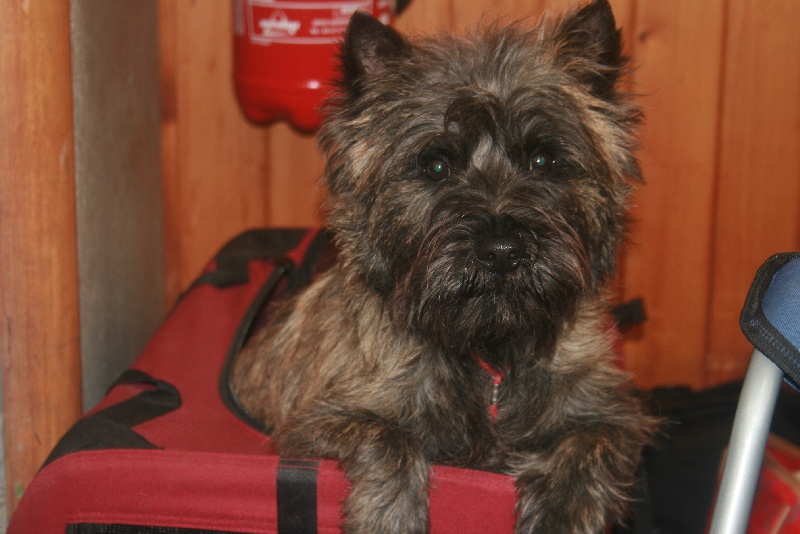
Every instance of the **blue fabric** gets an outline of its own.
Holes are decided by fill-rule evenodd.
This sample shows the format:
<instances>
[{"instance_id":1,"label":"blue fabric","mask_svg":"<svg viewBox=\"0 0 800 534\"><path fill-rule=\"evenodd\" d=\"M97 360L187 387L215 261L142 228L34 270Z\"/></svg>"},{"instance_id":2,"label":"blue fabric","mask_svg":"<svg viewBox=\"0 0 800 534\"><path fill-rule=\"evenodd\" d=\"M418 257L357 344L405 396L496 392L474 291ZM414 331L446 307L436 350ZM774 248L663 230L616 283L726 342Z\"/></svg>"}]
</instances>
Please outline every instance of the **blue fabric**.
<instances>
[{"instance_id":1,"label":"blue fabric","mask_svg":"<svg viewBox=\"0 0 800 534\"><path fill-rule=\"evenodd\" d=\"M800 257L788 262L775 273L771 283L762 300L762 309L765 316L769 321L796 349L800 350Z\"/></svg>"}]
</instances>

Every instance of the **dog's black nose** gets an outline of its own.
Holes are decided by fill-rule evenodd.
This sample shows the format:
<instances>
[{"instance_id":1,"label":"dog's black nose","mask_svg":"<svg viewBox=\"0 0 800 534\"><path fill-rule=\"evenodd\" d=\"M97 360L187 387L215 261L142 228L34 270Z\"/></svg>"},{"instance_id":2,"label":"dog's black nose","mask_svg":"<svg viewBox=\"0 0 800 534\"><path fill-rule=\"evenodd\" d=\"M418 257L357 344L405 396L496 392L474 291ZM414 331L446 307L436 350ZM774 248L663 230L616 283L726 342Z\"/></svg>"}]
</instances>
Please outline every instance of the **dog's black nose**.
<instances>
[{"instance_id":1,"label":"dog's black nose","mask_svg":"<svg viewBox=\"0 0 800 534\"><path fill-rule=\"evenodd\" d=\"M479 260L488 270L494 273L502 275L514 271L527 257L525 244L521 238L517 236L490 236L478 240L476 246L476 253Z\"/></svg>"}]
</instances>

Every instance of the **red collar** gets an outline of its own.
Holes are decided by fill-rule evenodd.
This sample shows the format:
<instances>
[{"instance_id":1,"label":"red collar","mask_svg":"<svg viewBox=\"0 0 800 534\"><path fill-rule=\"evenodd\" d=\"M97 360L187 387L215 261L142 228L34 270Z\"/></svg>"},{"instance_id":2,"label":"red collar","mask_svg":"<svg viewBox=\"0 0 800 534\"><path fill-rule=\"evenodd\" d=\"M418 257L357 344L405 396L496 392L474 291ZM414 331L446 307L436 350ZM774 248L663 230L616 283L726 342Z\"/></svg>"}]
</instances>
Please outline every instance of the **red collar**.
<instances>
[{"instance_id":1,"label":"red collar","mask_svg":"<svg viewBox=\"0 0 800 534\"><path fill-rule=\"evenodd\" d=\"M504 372L495 368L475 354L473 352L472 357L491 377L493 386L492 391L491 402L489 408L489 412L492 418L493 422L497 422L499 389L504 377Z\"/></svg>"}]
</instances>

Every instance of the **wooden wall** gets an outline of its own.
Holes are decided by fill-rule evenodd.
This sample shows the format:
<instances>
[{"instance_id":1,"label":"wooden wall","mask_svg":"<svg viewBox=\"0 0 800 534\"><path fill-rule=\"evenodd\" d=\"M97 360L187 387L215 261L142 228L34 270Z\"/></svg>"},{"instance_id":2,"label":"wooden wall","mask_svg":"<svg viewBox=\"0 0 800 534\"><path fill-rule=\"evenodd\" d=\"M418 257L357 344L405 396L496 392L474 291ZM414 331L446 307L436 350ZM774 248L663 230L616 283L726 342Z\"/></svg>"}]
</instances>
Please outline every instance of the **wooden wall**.
<instances>
[{"instance_id":1,"label":"wooden wall","mask_svg":"<svg viewBox=\"0 0 800 534\"><path fill-rule=\"evenodd\" d=\"M766 3L755 0L611 0L635 67L630 79L648 116L641 135L641 157L647 183L635 197L635 222L617 286L622 299L643 296L650 320L625 341L626 362L643 386L678 383L701 387L742 376L750 350L738 327L738 314L755 270L771 253L800 247L800 35L795 26L800 17L800 3L793 0L776 0ZM260 128L249 124L239 114L231 88L230 8L222 2L162 2L161 23L164 112L163 137L165 208L167 212L167 301L173 301L216 248L237 231L253 225L306 225L319 223L322 194L316 186L322 168L312 137L300 135L283 123ZM576 2L537 0L414 0L396 24L401 30L418 33L469 28L484 17L538 17L548 7L556 12Z\"/></svg>"},{"instance_id":2,"label":"wooden wall","mask_svg":"<svg viewBox=\"0 0 800 534\"><path fill-rule=\"evenodd\" d=\"M81 413L81 386L79 341L73 126L72 117L72 84L70 66L69 4L65 2L42 2L24 6L17 2L0 3L0 188L0 352L2 368L6 495L12 511L27 484L57 440Z\"/></svg>"}]
</instances>

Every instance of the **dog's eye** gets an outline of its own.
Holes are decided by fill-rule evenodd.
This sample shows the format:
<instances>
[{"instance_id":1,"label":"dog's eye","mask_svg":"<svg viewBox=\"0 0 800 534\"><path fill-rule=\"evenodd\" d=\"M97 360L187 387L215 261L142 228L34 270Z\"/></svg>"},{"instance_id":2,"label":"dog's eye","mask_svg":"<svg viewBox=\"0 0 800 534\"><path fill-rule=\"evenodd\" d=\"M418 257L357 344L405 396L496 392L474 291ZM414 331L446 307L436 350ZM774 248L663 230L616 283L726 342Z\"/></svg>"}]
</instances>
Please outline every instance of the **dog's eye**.
<instances>
[{"instance_id":1,"label":"dog's eye","mask_svg":"<svg viewBox=\"0 0 800 534\"><path fill-rule=\"evenodd\" d=\"M541 149L534 152L530 160L530 171L536 174L546 174L551 170L555 164L555 159L550 152Z\"/></svg>"},{"instance_id":2,"label":"dog's eye","mask_svg":"<svg viewBox=\"0 0 800 534\"><path fill-rule=\"evenodd\" d=\"M450 177L451 169L449 164L446 160L438 158L434 158L426 161L424 168L425 173L428 178L434 181L440 181Z\"/></svg>"}]
</instances>

